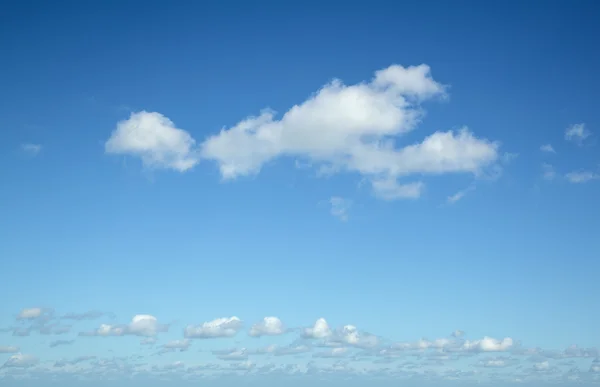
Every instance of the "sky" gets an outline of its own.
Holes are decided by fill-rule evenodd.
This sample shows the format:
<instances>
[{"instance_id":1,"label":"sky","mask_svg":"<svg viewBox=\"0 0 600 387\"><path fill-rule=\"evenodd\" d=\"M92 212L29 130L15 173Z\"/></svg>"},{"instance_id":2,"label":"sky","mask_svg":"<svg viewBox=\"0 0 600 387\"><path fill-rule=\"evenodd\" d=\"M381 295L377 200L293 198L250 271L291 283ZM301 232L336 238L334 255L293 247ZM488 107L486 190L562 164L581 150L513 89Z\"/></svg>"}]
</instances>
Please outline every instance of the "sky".
<instances>
[{"instance_id":1,"label":"sky","mask_svg":"<svg viewBox=\"0 0 600 387\"><path fill-rule=\"evenodd\" d=\"M286 2L32 1L5 1L0 18L0 281L0 384L7 387L216 385L363 386L545 385L600 385L600 269L598 235L600 229L599 76L600 3L593 1L458 1Z\"/></svg>"}]
</instances>

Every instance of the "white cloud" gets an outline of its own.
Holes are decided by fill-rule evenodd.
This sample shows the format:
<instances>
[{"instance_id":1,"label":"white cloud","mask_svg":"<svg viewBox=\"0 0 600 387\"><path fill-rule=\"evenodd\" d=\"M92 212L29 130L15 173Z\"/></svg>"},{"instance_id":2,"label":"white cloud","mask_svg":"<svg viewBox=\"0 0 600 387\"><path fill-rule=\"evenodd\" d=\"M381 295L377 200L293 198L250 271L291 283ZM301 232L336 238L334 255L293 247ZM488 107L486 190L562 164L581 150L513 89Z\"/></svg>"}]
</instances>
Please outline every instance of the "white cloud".
<instances>
[{"instance_id":1,"label":"white cloud","mask_svg":"<svg viewBox=\"0 0 600 387\"><path fill-rule=\"evenodd\" d=\"M367 333L361 332L354 326L350 325L347 325L336 331L334 335L330 339L331 341L336 342L342 343L347 345L354 346L360 348L371 348L377 346L379 343L379 339L375 336Z\"/></svg>"},{"instance_id":2,"label":"white cloud","mask_svg":"<svg viewBox=\"0 0 600 387\"><path fill-rule=\"evenodd\" d=\"M249 335L254 337L267 336L271 336L280 335L286 332L285 326L279 318L275 317L265 317L262 321L253 325L249 331Z\"/></svg>"},{"instance_id":3,"label":"white cloud","mask_svg":"<svg viewBox=\"0 0 600 387\"><path fill-rule=\"evenodd\" d=\"M332 332L327 322L324 318L319 318L315 323L313 327L304 328L303 333L304 338L319 339L326 338L330 336Z\"/></svg>"},{"instance_id":4,"label":"white cloud","mask_svg":"<svg viewBox=\"0 0 600 387\"><path fill-rule=\"evenodd\" d=\"M234 316L229 318L219 318L196 326L192 325L188 325L185 329L184 333L186 338L206 338L229 337L235 336L242 327L242 321L238 318Z\"/></svg>"},{"instance_id":5,"label":"white cloud","mask_svg":"<svg viewBox=\"0 0 600 387\"><path fill-rule=\"evenodd\" d=\"M142 111L136 113L132 113L129 119L120 121L110 137L105 144L105 152L111 154L120 154L140 157L146 167L155 168L172 169L182 172L190 169L199 162L198 153L194 150L196 142L189 133L176 127L174 123L160 113Z\"/></svg>"},{"instance_id":6,"label":"white cloud","mask_svg":"<svg viewBox=\"0 0 600 387\"><path fill-rule=\"evenodd\" d=\"M348 212L352 204L351 200L340 197L331 197L329 201L331 207L330 211L332 215L343 221L348 221Z\"/></svg>"},{"instance_id":7,"label":"white cloud","mask_svg":"<svg viewBox=\"0 0 600 387\"><path fill-rule=\"evenodd\" d=\"M453 332L452 332L451 336L456 337L454 338L459 338L463 336L465 333L464 331L460 330L459 331L458 329Z\"/></svg>"},{"instance_id":8,"label":"white cloud","mask_svg":"<svg viewBox=\"0 0 600 387\"><path fill-rule=\"evenodd\" d=\"M30 320L35 319L40 317L45 313L44 309L40 308L26 308L21 310L19 314L17 315L17 319L22 320Z\"/></svg>"},{"instance_id":9,"label":"white cloud","mask_svg":"<svg viewBox=\"0 0 600 387\"><path fill-rule=\"evenodd\" d=\"M347 86L337 79L326 85L307 100L291 108L277 121L274 111L264 110L259 116L249 117L209 138L200 145L202 157L216 161L224 180L258 173L266 162L281 156L297 156L331 172L342 171L356 172L368 178L376 195L384 199L413 198L421 194L424 184L419 181L399 182L400 178L424 174L463 173L477 174L497 161L499 143L476 138L466 127L458 131L436 132L419 143L397 148L395 142L398 136L415 128L424 114L419 102L438 96L445 96L445 87L431 79L429 67L425 65L405 68L395 65L376 72L372 81Z\"/></svg>"},{"instance_id":10,"label":"white cloud","mask_svg":"<svg viewBox=\"0 0 600 387\"><path fill-rule=\"evenodd\" d=\"M574 171L569 173L568 172L565 176L565 177L569 182L574 183L585 183L600 178L600 174L589 171Z\"/></svg>"},{"instance_id":11,"label":"white cloud","mask_svg":"<svg viewBox=\"0 0 600 387\"><path fill-rule=\"evenodd\" d=\"M182 340L176 340L170 341L163 346L164 348L173 349L188 349L190 345L190 340L186 339Z\"/></svg>"},{"instance_id":12,"label":"white cloud","mask_svg":"<svg viewBox=\"0 0 600 387\"><path fill-rule=\"evenodd\" d=\"M15 353L19 352L19 347L13 346L0 346L0 353Z\"/></svg>"},{"instance_id":13,"label":"white cloud","mask_svg":"<svg viewBox=\"0 0 600 387\"><path fill-rule=\"evenodd\" d=\"M25 144L21 144L21 150L33 156L38 154L42 149L42 145L41 144L27 143L23 143Z\"/></svg>"},{"instance_id":14,"label":"white cloud","mask_svg":"<svg viewBox=\"0 0 600 387\"><path fill-rule=\"evenodd\" d=\"M30 367L35 365L39 362L38 358L32 355L22 354L23 353L18 353L13 355L4 363L3 367L8 367L25 368Z\"/></svg>"},{"instance_id":15,"label":"white cloud","mask_svg":"<svg viewBox=\"0 0 600 387\"><path fill-rule=\"evenodd\" d=\"M545 144L541 146L540 149L543 152L552 153L556 153L556 152L552 146L551 144Z\"/></svg>"},{"instance_id":16,"label":"white cloud","mask_svg":"<svg viewBox=\"0 0 600 387\"><path fill-rule=\"evenodd\" d=\"M159 332L165 331L167 328L165 325L159 324L157 318L151 315L136 315L128 325L121 325L101 324L99 328L91 332L85 332L79 335L88 336L117 336L130 335L150 337L154 336Z\"/></svg>"},{"instance_id":17,"label":"white cloud","mask_svg":"<svg viewBox=\"0 0 600 387\"><path fill-rule=\"evenodd\" d=\"M586 127L584 123L578 123L580 124L575 124L568 127L565 132L565 139L569 141L573 142L579 145L581 145L583 141L591 135L591 133Z\"/></svg>"},{"instance_id":18,"label":"white cloud","mask_svg":"<svg viewBox=\"0 0 600 387\"><path fill-rule=\"evenodd\" d=\"M240 348L242 349L235 349L219 351L213 351L213 354L217 355L218 358L222 360L232 361L236 361L245 360L248 358L248 354L246 349L244 348Z\"/></svg>"},{"instance_id":19,"label":"white cloud","mask_svg":"<svg viewBox=\"0 0 600 387\"><path fill-rule=\"evenodd\" d=\"M329 358L333 358L344 357L348 354L349 350L348 348L341 347L339 348L334 348L328 351L314 353L313 356L314 357Z\"/></svg>"},{"instance_id":20,"label":"white cloud","mask_svg":"<svg viewBox=\"0 0 600 387\"><path fill-rule=\"evenodd\" d=\"M498 340L487 336L480 340L470 341L465 341L462 347L465 351L476 352L503 352L508 350L512 347L514 343L512 338L505 338L502 340Z\"/></svg>"},{"instance_id":21,"label":"white cloud","mask_svg":"<svg viewBox=\"0 0 600 387\"><path fill-rule=\"evenodd\" d=\"M463 198L467 193L476 189L475 185L472 185L460 191L459 191L453 195L452 195L447 198L447 202L451 204L455 203Z\"/></svg>"},{"instance_id":22,"label":"white cloud","mask_svg":"<svg viewBox=\"0 0 600 387\"><path fill-rule=\"evenodd\" d=\"M553 166L549 164L543 162L542 167L542 178L549 181L552 180L556 177L556 173Z\"/></svg>"}]
</instances>

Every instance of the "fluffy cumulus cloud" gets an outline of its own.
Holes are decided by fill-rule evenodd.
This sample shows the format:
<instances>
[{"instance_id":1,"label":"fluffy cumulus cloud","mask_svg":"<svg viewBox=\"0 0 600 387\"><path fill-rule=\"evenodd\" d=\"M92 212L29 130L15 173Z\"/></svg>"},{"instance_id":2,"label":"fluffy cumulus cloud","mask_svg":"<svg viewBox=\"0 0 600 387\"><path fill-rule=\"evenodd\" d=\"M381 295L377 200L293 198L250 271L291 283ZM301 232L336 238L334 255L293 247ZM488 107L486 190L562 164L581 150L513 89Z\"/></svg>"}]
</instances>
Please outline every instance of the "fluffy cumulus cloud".
<instances>
[{"instance_id":1,"label":"fluffy cumulus cloud","mask_svg":"<svg viewBox=\"0 0 600 387\"><path fill-rule=\"evenodd\" d=\"M280 319L276 317L265 317L262 321L253 325L249 331L249 335L254 337L267 336L273 336L280 335L286 332L286 328Z\"/></svg>"},{"instance_id":2,"label":"fluffy cumulus cloud","mask_svg":"<svg viewBox=\"0 0 600 387\"><path fill-rule=\"evenodd\" d=\"M129 118L118 123L116 128L105 144L105 152L111 154L130 155L140 157L144 165L151 168L164 168L177 170L182 172L191 169L199 160L195 147L195 141L189 133L184 130L176 128L174 123L160 113L142 111L131 114Z\"/></svg>"},{"instance_id":3,"label":"fluffy cumulus cloud","mask_svg":"<svg viewBox=\"0 0 600 387\"><path fill-rule=\"evenodd\" d=\"M160 332L166 331L168 327L162 324L159 324L157 319L153 315L136 315L129 324L117 325L105 324L101 324L100 327L90 332L84 332L79 335L86 336L117 336L130 335L151 337Z\"/></svg>"},{"instance_id":4,"label":"fluffy cumulus cloud","mask_svg":"<svg viewBox=\"0 0 600 387\"><path fill-rule=\"evenodd\" d=\"M443 381L453 380L466 383L488 381L508 383L518 379L538 385L545 380L562 386L567 379L582 382L600 382L600 352L597 348L572 345L563 350L549 350L527 347L509 337L498 339L486 336L482 338L469 338L464 332L457 330L442 338L399 342L363 331L350 324L333 329L323 317L304 329L287 329L277 317L267 317L251 326L247 333L249 337L262 337L260 345L253 346L254 340L246 341L249 347L218 349L223 345L241 342L231 338L242 331L242 321L236 317L228 317L186 327L181 338L181 331L154 350L142 348L135 354L119 353L118 347L110 355L86 345L75 345L67 351L72 357L55 357L55 352L37 353L51 358L39 360L33 353L23 354L17 346L9 345L0 346L0 354L4 354L0 368L0 385L18 385L11 382L19 380L55 380L67 385L69 381L142 380L150 381L165 380L174 385L188 385L221 377L244 377L244 382L253 377L275 376L282 384L310 384L309 379L292 381L281 377L315 377L332 385L335 377L338 381L350 379L360 385L368 384L374 377L394 383L427 381L434 385L441 385ZM152 315L136 315L129 324L116 325L104 324L87 334L95 336L141 336L142 342L157 343L157 333L165 329ZM220 338L224 339L204 343L196 352L189 350L193 342L192 338ZM27 310L20 316L28 321L38 321L40 313ZM50 341L50 346L69 345L73 340ZM290 341L285 342L283 337L264 337L281 335L289 332ZM74 318L74 324L88 324L85 319ZM40 336L33 336L28 339L28 348L32 348L29 342ZM49 344L41 340L41 348ZM113 338L115 342L125 339Z\"/></svg>"},{"instance_id":5,"label":"fluffy cumulus cloud","mask_svg":"<svg viewBox=\"0 0 600 387\"><path fill-rule=\"evenodd\" d=\"M331 336L332 332L327 322L324 318L319 318L312 327L304 328L303 331L303 337L311 339L323 339Z\"/></svg>"},{"instance_id":6,"label":"fluffy cumulus cloud","mask_svg":"<svg viewBox=\"0 0 600 387\"><path fill-rule=\"evenodd\" d=\"M186 338L207 338L230 337L235 336L242 327L242 321L237 317L233 316L228 318L220 318L198 325L189 325L185 328L184 333Z\"/></svg>"},{"instance_id":7,"label":"fluffy cumulus cloud","mask_svg":"<svg viewBox=\"0 0 600 387\"><path fill-rule=\"evenodd\" d=\"M424 185L419 176L452 173L467 173L479 175L497 164L499 143L476 137L468 128L431 133L418 143L398 145L402 135L416 128L424 116L423 101L446 97L446 87L434 80L427 65L405 67L394 65L375 72L371 80L352 85L345 85L339 80L334 80L324 86L308 99L292 107L276 119L276 112L266 109L256 116L248 117L197 144L189 133L176 127L174 123L160 113L143 111L132 114L130 118L119 123L104 147L107 153L139 156L146 166L186 171L203 159L212 160L217 164L223 179L230 179L259 173L263 166L271 160L285 156L298 157L325 173L351 172L359 174L369 181L375 194L382 199L417 198L423 193Z\"/></svg>"}]
</instances>

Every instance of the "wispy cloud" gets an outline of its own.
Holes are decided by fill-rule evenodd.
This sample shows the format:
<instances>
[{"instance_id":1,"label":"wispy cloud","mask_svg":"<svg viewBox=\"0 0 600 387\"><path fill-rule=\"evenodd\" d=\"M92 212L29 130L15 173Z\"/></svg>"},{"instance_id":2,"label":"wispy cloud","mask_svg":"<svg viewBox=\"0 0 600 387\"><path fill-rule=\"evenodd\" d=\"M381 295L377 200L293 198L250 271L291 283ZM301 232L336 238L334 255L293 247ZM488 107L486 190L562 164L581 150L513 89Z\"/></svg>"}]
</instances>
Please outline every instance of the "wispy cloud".
<instances>
[{"instance_id":1,"label":"wispy cloud","mask_svg":"<svg viewBox=\"0 0 600 387\"><path fill-rule=\"evenodd\" d=\"M556 177L556 173L554 168L551 164L543 163L542 166L542 178L549 181L554 179Z\"/></svg>"},{"instance_id":2,"label":"wispy cloud","mask_svg":"<svg viewBox=\"0 0 600 387\"><path fill-rule=\"evenodd\" d=\"M470 186L452 195L447 198L447 203L452 204L457 202L470 192L475 190L477 186L473 185L470 185Z\"/></svg>"},{"instance_id":3,"label":"wispy cloud","mask_svg":"<svg viewBox=\"0 0 600 387\"><path fill-rule=\"evenodd\" d=\"M591 136L591 131L589 131L584 123L580 123L578 124L574 124L568 127L565 131L565 140L573 142L578 145L582 145L584 140Z\"/></svg>"},{"instance_id":4,"label":"wispy cloud","mask_svg":"<svg viewBox=\"0 0 600 387\"><path fill-rule=\"evenodd\" d=\"M600 178L600 174L594 172L588 171L574 171L566 174L565 177L569 182L574 183L584 183L588 182L592 180L595 180Z\"/></svg>"},{"instance_id":5,"label":"wispy cloud","mask_svg":"<svg viewBox=\"0 0 600 387\"><path fill-rule=\"evenodd\" d=\"M23 143L25 144L21 144L21 150L26 153L30 155L34 156L40 153L42 149L42 145L41 144L29 143Z\"/></svg>"},{"instance_id":6,"label":"wispy cloud","mask_svg":"<svg viewBox=\"0 0 600 387\"><path fill-rule=\"evenodd\" d=\"M348 213L352 204L351 200L340 197L335 196L330 198L329 202L331 207L330 211L331 215L332 215L343 221L347 221L349 217Z\"/></svg>"},{"instance_id":7,"label":"wispy cloud","mask_svg":"<svg viewBox=\"0 0 600 387\"><path fill-rule=\"evenodd\" d=\"M551 144L545 144L541 146L540 149L542 152L553 153L557 153Z\"/></svg>"}]
</instances>

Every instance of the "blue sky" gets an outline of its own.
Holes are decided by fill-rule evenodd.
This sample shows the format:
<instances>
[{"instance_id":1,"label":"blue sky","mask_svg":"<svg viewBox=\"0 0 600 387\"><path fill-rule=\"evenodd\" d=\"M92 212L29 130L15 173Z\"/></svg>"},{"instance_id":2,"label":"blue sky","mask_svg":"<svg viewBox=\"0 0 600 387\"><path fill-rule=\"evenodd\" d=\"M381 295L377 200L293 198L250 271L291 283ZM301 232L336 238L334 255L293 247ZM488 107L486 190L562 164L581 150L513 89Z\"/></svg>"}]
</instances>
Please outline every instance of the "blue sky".
<instances>
[{"instance_id":1,"label":"blue sky","mask_svg":"<svg viewBox=\"0 0 600 387\"><path fill-rule=\"evenodd\" d=\"M600 33L600 6L594 1L543 1L490 3L459 1L343 3L243 2L30 2L11 2L0 17L0 236L0 290L4 295L0 315L0 378L6 386L82 385L168 385L206 379L219 386L246 383L347 385L444 384L483 382L493 385L600 382L599 284L600 175L598 98L600 55L594 44Z\"/></svg>"}]
</instances>

